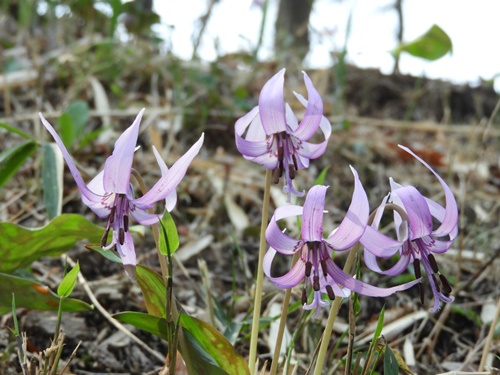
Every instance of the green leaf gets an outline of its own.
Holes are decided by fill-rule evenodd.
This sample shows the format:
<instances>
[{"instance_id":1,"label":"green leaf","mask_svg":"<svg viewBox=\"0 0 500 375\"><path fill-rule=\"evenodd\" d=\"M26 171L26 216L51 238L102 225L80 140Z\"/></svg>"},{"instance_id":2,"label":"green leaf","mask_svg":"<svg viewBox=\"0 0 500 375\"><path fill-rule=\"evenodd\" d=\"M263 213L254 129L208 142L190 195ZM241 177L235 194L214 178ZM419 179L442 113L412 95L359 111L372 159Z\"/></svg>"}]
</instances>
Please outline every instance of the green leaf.
<instances>
[{"instance_id":1,"label":"green leaf","mask_svg":"<svg viewBox=\"0 0 500 375\"><path fill-rule=\"evenodd\" d=\"M94 243L100 241L104 229L92 223L80 215L72 214L63 214L54 219L45 227L33 229L29 229L10 223L0 223L0 260L0 272L4 272L9 273L19 268L28 266L34 261L43 256L56 256L61 254L72 248L78 240L86 239Z\"/></svg>"},{"instance_id":2,"label":"green leaf","mask_svg":"<svg viewBox=\"0 0 500 375\"><path fill-rule=\"evenodd\" d=\"M78 261L71 271L66 274L58 288L57 293L60 297L68 297L72 292L76 284L78 274L80 270L79 264Z\"/></svg>"},{"instance_id":3,"label":"green leaf","mask_svg":"<svg viewBox=\"0 0 500 375\"><path fill-rule=\"evenodd\" d=\"M152 315L164 318L166 317L166 288L162 276L152 269L143 265L137 265L136 272L137 281L141 289L145 302L148 313Z\"/></svg>"},{"instance_id":4,"label":"green leaf","mask_svg":"<svg viewBox=\"0 0 500 375\"><path fill-rule=\"evenodd\" d=\"M197 339L194 339L193 335L183 328L181 328L185 337L184 341L178 345L179 350L188 368L188 373L211 375L224 375L229 373L219 367L216 362L204 349ZM113 318L124 323L133 325L137 328L155 335L167 341L169 334L169 328L166 319L144 313L136 312L122 312L113 315ZM228 374L237 375L240 372ZM246 367L246 362L243 362ZM249 372L244 373L249 375Z\"/></svg>"},{"instance_id":5,"label":"green leaf","mask_svg":"<svg viewBox=\"0 0 500 375\"><path fill-rule=\"evenodd\" d=\"M0 128L3 128L12 133L14 133L20 136L29 140L35 141L37 140L26 133L14 127L4 123L0 123Z\"/></svg>"},{"instance_id":6,"label":"green leaf","mask_svg":"<svg viewBox=\"0 0 500 375\"><path fill-rule=\"evenodd\" d=\"M385 309L385 305L384 304L380 313L377 324L374 334L373 339L373 343L375 343L380 336L383 328L384 322Z\"/></svg>"},{"instance_id":7,"label":"green leaf","mask_svg":"<svg viewBox=\"0 0 500 375\"><path fill-rule=\"evenodd\" d=\"M323 185L326 177L326 174L330 166L328 166L323 169L315 180L313 184L314 185Z\"/></svg>"},{"instance_id":8,"label":"green leaf","mask_svg":"<svg viewBox=\"0 0 500 375\"><path fill-rule=\"evenodd\" d=\"M83 101L73 101L63 113L70 118L73 128L73 136L75 140L80 138L90 117L89 112L89 108L87 103Z\"/></svg>"},{"instance_id":9,"label":"green leaf","mask_svg":"<svg viewBox=\"0 0 500 375\"><path fill-rule=\"evenodd\" d=\"M148 332L165 340L167 340L168 336L168 326L166 320L163 318L140 312L135 312L129 311L127 312L122 312L112 315L113 318L121 322L132 325L137 328L146 332Z\"/></svg>"},{"instance_id":10,"label":"green leaf","mask_svg":"<svg viewBox=\"0 0 500 375\"><path fill-rule=\"evenodd\" d=\"M165 255L173 254L179 247L179 239L176 227L172 217L169 212L165 210L163 217L160 222L162 229L160 232L159 249L162 254Z\"/></svg>"},{"instance_id":11,"label":"green leaf","mask_svg":"<svg viewBox=\"0 0 500 375\"><path fill-rule=\"evenodd\" d=\"M63 185L63 170L64 166L61 153L57 147L57 145L53 143L42 143L43 157L42 175L43 197L44 204L47 210L49 218L52 219L59 215L60 215L62 207Z\"/></svg>"},{"instance_id":12,"label":"green leaf","mask_svg":"<svg viewBox=\"0 0 500 375\"><path fill-rule=\"evenodd\" d=\"M12 293L15 293L15 301L17 309L20 307L39 310L45 310L58 311L60 297L55 294L46 286L32 279L26 279L11 275L0 273L0 307L12 307ZM62 311L84 311L91 310L92 306L82 301L75 299L65 298L62 305Z\"/></svg>"},{"instance_id":13,"label":"green leaf","mask_svg":"<svg viewBox=\"0 0 500 375\"><path fill-rule=\"evenodd\" d=\"M27 158L35 151L38 146L36 142L29 140L17 146L4 151L0 155L0 188L9 180L24 163Z\"/></svg>"},{"instance_id":14,"label":"green leaf","mask_svg":"<svg viewBox=\"0 0 500 375\"><path fill-rule=\"evenodd\" d=\"M450 37L438 25L433 25L426 33L413 41L400 44L393 52L396 56L402 52L406 52L416 57L418 57L432 61L439 59L448 53L452 51L452 43Z\"/></svg>"},{"instance_id":15,"label":"green leaf","mask_svg":"<svg viewBox=\"0 0 500 375\"><path fill-rule=\"evenodd\" d=\"M59 117L58 122L59 130L59 134L64 144L68 149L72 147L75 140L74 124L71 118L68 114L64 113Z\"/></svg>"},{"instance_id":16,"label":"green leaf","mask_svg":"<svg viewBox=\"0 0 500 375\"><path fill-rule=\"evenodd\" d=\"M118 263L122 263L122 261L115 251L111 250L112 249L105 250L99 245L101 244L87 244L86 243L85 248L92 250L98 253L107 259L113 262Z\"/></svg>"},{"instance_id":17,"label":"green leaf","mask_svg":"<svg viewBox=\"0 0 500 375\"><path fill-rule=\"evenodd\" d=\"M240 356L229 342L222 334L209 324L199 319L180 313L180 323L183 329L191 334L200 344L203 349L215 360L219 367L229 374L234 375L244 374L245 375L250 374L246 361Z\"/></svg>"},{"instance_id":18,"label":"green leaf","mask_svg":"<svg viewBox=\"0 0 500 375\"><path fill-rule=\"evenodd\" d=\"M385 345L384 364L384 374L387 375L398 375L399 371L399 366L396 358L389 345Z\"/></svg>"}]
</instances>

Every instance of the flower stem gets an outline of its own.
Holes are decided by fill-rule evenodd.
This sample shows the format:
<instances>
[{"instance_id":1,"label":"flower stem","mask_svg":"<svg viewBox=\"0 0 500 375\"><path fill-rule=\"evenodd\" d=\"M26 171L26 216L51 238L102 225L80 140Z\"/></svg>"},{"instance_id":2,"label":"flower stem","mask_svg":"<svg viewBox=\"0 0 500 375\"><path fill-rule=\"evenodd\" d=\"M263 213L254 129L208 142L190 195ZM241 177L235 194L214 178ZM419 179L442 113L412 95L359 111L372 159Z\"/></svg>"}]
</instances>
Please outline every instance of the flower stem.
<instances>
[{"instance_id":1,"label":"flower stem","mask_svg":"<svg viewBox=\"0 0 500 375\"><path fill-rule=\"evenodd\" d=\"M480 372L484 371L484 369L488 355L490 351L493 338L495 331L496 326L500 315L500 299L499 299L493 319L490 328L483 351L478 370Z\"/></svg>"},{"instance_id":2,"label":"flower stem","mask_svg":"<svg viewBox=\"0 0 500 375\"><path fill-rule=\"evenodd\" d=\"M330 312L322 337L319 351L314 372L313 375L321 375L325 360L328 346L333 328L334 323L342 302L343 298L338 296L335 299L331 307ZM349 273L356 256L358 245L355 245L350 251L347 259L343 269L345 273Z\"/></svg>"},{"instance_id":3,"label":"flower stem","mask_svg":"<svg viewBox=\"0 0 500 375\"><path fill-rule=\"evenodd\" d=\"M261 310L263 275L264 277L263 266L263 260L266 248L266 240L265 233L268 223L268 216L270 196L271 177L272 173L269 169L266 169L266 173L264 194L262 211L261 226L257 273L254 302L254 307L252 325L250 346L249 355L249 364L250 374L253 375L255 371L256 356Z\"/></svg>"},{"instance_id":4,"label":"flower stem","mask_svg":"<svg viewBox=\"0 0 500 375\"><path fill-rule=\"evenodd\" d=\"M277 372L283 337L286 324L286 320L288 312L290 298L292 289L290 288L285 291L285 292L278 331L275 348L274 352L271 366L270 375L275 375ZM296 252L293 257L292 262L292 267L296 263L300 255L300 252Z\"/></svg>"}]
</instances>

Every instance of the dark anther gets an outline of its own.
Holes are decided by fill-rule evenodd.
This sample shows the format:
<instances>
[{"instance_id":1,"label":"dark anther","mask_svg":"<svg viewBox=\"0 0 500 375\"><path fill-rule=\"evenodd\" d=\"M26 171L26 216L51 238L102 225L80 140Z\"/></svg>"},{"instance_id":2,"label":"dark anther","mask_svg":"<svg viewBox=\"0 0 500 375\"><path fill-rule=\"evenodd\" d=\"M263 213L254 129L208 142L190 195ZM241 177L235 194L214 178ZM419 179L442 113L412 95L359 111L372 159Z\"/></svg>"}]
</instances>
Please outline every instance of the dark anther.
<instances>
[{"instance_id":1,"label":"dark anther","mask_svg":"<svg viewBox=\"0 0 500 375\"><path fill-rule=\"evenodd\" d=\"M278 167L274 169L273 174L273 182L274 184L278 184L279 182L280 174L280 170Z\"/></svg>"},{"instance_id":2,"label":"dark anther","mask_svg":"<svg viewBox=\"0 0 500 375\"><path fill-rule=\"evenodd\" d=\"M335 295L333 289L331 285L327 285L326 288L327 293L330 300L334 300L335 299Z\"/></svg>"},{"instance_id":3,"label":"dark anther","mask_svg":"<svg viewBox=\"0 0 500 375\"><path fill-rule=\"evenodd\" d=\"M284 148L283 146L279 146L278 149L278 160L282 163L284 159Z\"/></svg>"},{"instance_id":4,"label":"dark anther","mask_svg":"<svg viewBox=\"0 0 500 375\"><path fill-rule=\"evenodd\" d=\"M127 232L128 232L129 228L129 219L128 215L124 215L123 218L124 231Z\"/></svg>"},{"instance_id":5,"label":"dark anther","mask_svg":"<svg viewBox=\"0 0 500 375\"><path fill-rule=\"evenodd\" d=\"M424 305L425 299L425 294L424 287L422 283L419 283L418 286L420 297L420 301L422 305Z\"/></svg>"},{"instance_id":6,"label":"dark anther","mask_svg":"<svg viewBox=\"0 0 500 375\"><path fill-rule=\"evenodd\" d=\"M326 278L327 274L327 269L326 260L322 259L321 262L321 266L323 273L323 274Z\"/></svg>"},{"instance_id":7,"label":"dark anther","mask_svg":"<svg viewBox=\"0 0 500 375\"><path fill-rule=\"evenodd\" d=\"M447 279L444 275L440 274L439 277L441 281L443 289L443 293L445 296L449 296L451 294L452 290L452 288Z\"/></svg>"},{"instance_id":8,"label":"dark anther","mask_svg":"<svg viewBox=\"0 0 500 375\"><path fill-rule=\"evenodd\" d=\"M298 165L295 154L292 154L292 158L295 169L296 170L298 170L298 168L299 170Z\"/></svg>"},{"instance_id":9,"label":"dark anther","mask_svg":"<svg viewBox=\"0 0 500 375\"><path fill-rule=\"evenodd\" d=\"M289 173L290 179L294 180L293 179L297 176L296 175L295 169L293 165L289 165Z\"/></svg>"},{"instance_id":10,"label":"dark anther","mask_svg":"<svg viewBox=\"0 0 500 375\"><path fill-rule=\"evenodd\" d=\"M119 231L119 242L121 246L122 244L123 246L124 242L125 233L123 228L120 228Z\"/></svg>"},{"instance_id":11,"label":"dark anther","mask_svg":"<svg viewBox=\"0 0 500 375\"><path fill-rule=\"evenodd\" d=\"M436 261L433 255L429 253L428 258L429 261L433 272L435 273L439 272L439 269Z\"/></svg>"},{"instance_id":12,"label":"dark anther","mask_svg":"<svg viewBox=\"0 0 500 375\"><path fill-rule=\"evenodd\" d=\"M109 222L111 225L114 221L114 218L116 210L116 206L113 206L111 209L109 217Z\"/></svg>"},{"instance_id":13,"label":"dark anther","mask_svg":"<svg viewBox=\"0 0 500 375\"><path fill-rule=\"evenodd\" d=\"M101 239L100 245L101 247L105 247L106 245L108 235L109 231L109 229L110 228L106 229Z\"/></svg>"},{"instance_id":14,"label":"dark anther","mask_svg":"<svg viewBox=\"0 0 500 375\"><path fill-rule=\"evenodd\" d=\"M431 275L435 285L438 292L442 291L441 290L438 283L436 278L434 274Z\"/></svg>"},{"instance_id":15,"label":"dark anther","mask_svg":"<svg viewBox=\"0 0 500 375\"><path fill-rule=\"evenodd\" d=\"M415 259L413 263L414 267L414 272L417 279L421 278L421 272L420 263L419 259Z\"/></svg>"},{"instance_id":16,"label":"dark anther","mask_svg":"<svg viewBox=\"0 0 500 375\"><path fill-rule=\"evenodd\" d=\"M311 275L312 266L312 263L310 261L306 262L305 274L307 278L308 277Z\"/></svg>"},{"instance_id":17,"label":"dark anther","mask_svg":"<svg viewBox=\"0 0 500 375\"><path fill-rule=\"evenodd\" d=\"M313 276L313 287L314 291L319 291L320 289L319 280L319 276Z\"/></svg>"},{"instance_id":18,"label":"dark anther","mask_svg":"<svg viewBox=\"0 0 500 375\"><path fill-rule=\"evenodd\" d=\"M307 293L305 288L302 289L301 301L302 305L307 304Z\"/></svg>"}]
</instances>

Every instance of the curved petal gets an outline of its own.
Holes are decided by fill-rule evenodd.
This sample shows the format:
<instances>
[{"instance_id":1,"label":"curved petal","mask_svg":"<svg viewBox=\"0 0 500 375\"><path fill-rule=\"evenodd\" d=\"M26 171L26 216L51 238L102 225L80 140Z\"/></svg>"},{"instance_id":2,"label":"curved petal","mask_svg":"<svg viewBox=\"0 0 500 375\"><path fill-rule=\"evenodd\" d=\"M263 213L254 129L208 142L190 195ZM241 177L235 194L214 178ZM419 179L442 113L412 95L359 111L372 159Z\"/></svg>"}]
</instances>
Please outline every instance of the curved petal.
<instances>
[{"instance_id":1,"label":"curved petal","mask_svg":"<svg viewBox=\"0 0 500 375\"><path fill-rule=\"evenodd\" d=\"M326 149L328 144L328 140L326 140L318 144L315 144L304 141L301 144L300 148L297 149L297 153L303 157L309 159L314 159L318 158L323 155Z\"/></svg>"},{"instance_id":2,"label":"curved petal","mask_svg":"<svg viewBox=\"0 0 500 375\"><path fill-rule=\"evenodd\" d=\"M453 239L449 241L443 241L435 239L434 239L432 243L427 247L430 251L438 254L446 252L451 246L453 242Z\"/></svg>"},{"instance_id":3,"label":"curved petal","mask_svg":"<svg viewBox=\"0 0 500 375\"><path fill-rule=\"evenodd\" d=\"M129 210L130 214L134 219L137 222L143 225L151 225L156 223L161 219L163 215L161 214L151 214L139 208L135 205L133 201L130 201L129 206L130 204L130 208Z\"/></svg>"},{"instance_id":4,"label":"curved petal","mask_svg":"<svg viewBox=\"0 0 500 375\"><path fill-rule=\"evenodd\" d=\"M458 207L453 193L449 187L446 183L427 163L408 148L401 145L397 145L402 149L409 153L419 161L431 171L436 177L439 181L445 193L446 205L446 213L441 225L434 231L434 234L439 237L448 235L450 233L456 228L458 219Z\"/></svg>"},{"instance_id":5,"label":"curved petal","mask_svg":"<svg viewBox=\"0 0 500 375\"><path fill-rule=\"evenodd\" d=\"M429 207L432 216L436 218L441 224L445 218L446 214L446 209L436 202L426 197L424 197ZM450 233L446 234L441 233L436 230L432 233L437 237L449 236L451 240L455 239L458 234L458 220L457 225L452 229Z\"/></svg>"},{"instance_id":6,"label":"curved petal","mask_svg":"<svg viewBox=\"0 0 500 375\"><path fill-rule=\"evenodd\" d=\"M61 139L56 132L49 122L45 119L41 113L39 113L39 116L42 122L42 123L52 136L61 151L63 156L70 171L79 189L83 196L85 196L87 200L94 203L98 203L102 201L102 196L90 190L85 183L81 175L68 152Z\"/></svg>"},{"instance_id":7,"label":"curved petal","mask_svg":"<svg viewBox=\"0 0 500 375\"><path fill-rule=\"evenodd\" d=\"M378 264L377 259L374 255L366 251L364 253L364 261L368 268L373 271L378 273L391 276L395 276L400 274L407 269L411 259L409 255L402 254L396 263L390 268L384 271L380 268Z\"/></svg>"},{"instance_id":8,"label":"curved petal","mask_svg":"<svg viewBox=\"0 0 500 375\"><path fill-rule=\"evenodd\" d=\"M401 247L403 243L395 240L381 233L377 230L370 226L367 226L362 236L359 241L364 246L365 250L378 257L387 258L392 257Z\"/></svg>"},{"instance_id":9,"label":"curved petal","mask_svg":"<svg viewBox=\"0 0 500 375\"><path fill-rule=\"evenodd\" d=\"M345 217L336 231L324 241L335 250L345 250L353 246L360 238L363 234L366 228L369 215L369 204L367 196L355 169L351 166L351 170L354 176L355 184L351 203Z\"/></svg>"},{"instance_id":10,"label":"curved petal","mask_svg":"<svg viewBox=\"0 0 500 375\"><path fill-rule=\"evenodd\" d=\"M319 126L323 116L323 103L321 98L319 94L313 85L310 79L307 74L303 71L305 84L308 92L308 100L305 113L303 118L298 127L293 133L293 135L302 140L306 140L312 137L317 130Z\"/></svg>"},{"instance_id":11,"label":"curved petal","mask_svg":"<svg viewBox=\"0 0 500 375\"><path fill-rule=\"evenodd\" d=\"M384 288L376 287L355 279L343 271L335 264L333 260L327 262L327 271L330 276L336 282L354 292L364 295L376 297L383 297L391 295L399 291L405 290L420 282L421 278L411 282L388 288Z\"/></svg>"},{"instance_id":12,"label":"curved petal","mask_svg":"<svg viewBox=\"0 0 500 375\"><path fill-rule=\"evenodd\" d=\"M174 209L177 202L177 194L175 188L174 188L170 194L165 198L165 209L169 212L170 212ZM168 172L168 167L159 153L153 145L153 152L154 154L161 171L162 175L162 176Z\"/></svg>"},{"instance_id":13,"label":"curved petal","mask_svg":"<svg viewBox=\"0 0 500 375\"><path fill-rule=\"evenodd\" d=\"M279 207L275 212L266 230L266 237L268 244L278 252L288 255L295 253L302 243L302 241L292 238L282 232L277 223L278 220L288 217L301 215L303 210L300 206L291 205L287 206Z\"/></svg>"},{"instance_id":14,"label":"curved petal","mask_svg":"<svg viewBox=\"0 0 500 375\"><path fill-rule=\"evenodd\" d=\"M286 127L285 106L283 92L285 69L282 69L269 80L263 87L259 97L259 113L263 127L267 135L269 135L286 131Z\"/></svg>"},{"instance_id":15,"label":"curved petal","mask_svg":"<svg viewBox=\"0 0 500 375\"><path fill-rule=\"evenodd\" d=\"M258 141L253 141L247 140L243 138L236 134L236 146L238 150L242 155L250 157L256 157L267 154L272 154L270 147L270 140Z\"/></svg>"},{"instance_id":16,"label":"curved petal","mask_svg":"<svg viewBox=\"0 0 500 375\"><path fill-rule=\"evenodd\" d=\"M136 257L134 245L132 237L128 231L126 233L125 231L124 242L122 246L118 241L116 244L116 248L124 266L128 265L135 266L136 264Z\"/></svg>"},{"instance_id":17,"label":"curved petal","mask_svg":"<svg viewBox=\"0 0 500 375\"><path fill-rule=\"evenodd\" d=\"M287 126L287 130L290 134L298 128L299 124L297 119L293 111L288 103L285 103L285 113Z\"/></svg>"},{"instance_id":18,"label":"curved petal","mask_svg":"<svg viewBox=\"0 0 500 375\"><path fill-rule=\"evenodd\" d=\"M112 155L108 157L105 163L103 185L106 192L112 192L122 194L126 194L128 189L133 159L139 131L139 126L145 109L142 109L130 127L123 132L116 142Z\"/></svg>"},{"instance_id":19,"label":"curved petal","mask_svg":"<svg viewBox=\"0 0 500 375\"><path fill-rule=\"evenodd\" d=\"M263 262L263 270L265 275L278 287L282 289L286 289L291 288L299 284L305 277L305 263L300 260L296 262L289 272L284 275L280 277L271 277L271 268L272 262L276 254L276 250L272 248L269 248L264 257Z\"/></svg>"},{"instance_id":20,"label":"curved petal","mask_svg":"<svg viewBox=\"0 0 500 375\"><path fill-rule=\"evenodd\" d=\"M103 218L107 218L111 211L111 207L114 205L115 195L114 193L105 194L103 186L103 170L91 180L87 186L89 189L98 194L102 194L100 201L94 202L90 200L84 195L81 196L82 202L84 204L92 210L98 217Z\"/></svg>"},{"instance_id":21,"label":"curved petal","mask_svg":"<svg viewBox=\"0 0 500 375\"><path fill-rule=\"evenodd\" d=\"M244 134L247 128L257 116L259 111L259 107L257 106L256 106L249 112L242 117L237 120L235 124L235 134L241 136Z\"/></svg>"},{"instance_id":22,"label":"curved petal","mask_svg":"<svg viewBox=\"0 0 500 375\"><path fill-rule=\"evenodd\" d=\"M204 134L202 134L199 140L170 168L166 174L161 177L159 181L144 195L134 201L136 203L150 205L168 196L176 187L179 184L186 173L191 162L198 153L203 143L204 138Z\"/></svg>"},{"instance_id":23,"label":"curved petal","mask_svg":"<svg viewBox=\"0 0 500 375\"><path fill-rule=\"evenodd\" d=\"M411 230L411 239L420 238L428 235L432 233L432 219L429 208L422 194L413 186L407 186L392 190L392 195L396 195L402 202L404 209L408 216L409 225Z\"/></svg>"},{"instance_id":24,"label":"curved petal","mask_svg":"<svg viewBox=\"0 0 500 375\"><path fill-rule=\"evenodd\" d=\"M327 186L317 185L311 188L307 194L303 209L302 230L302 239L307 242L310 241L322 241L323 235L323 221L324 205Z\"/></svg>"},{"instance_id":25,"label":"curved petal","mask_svg":"<svg viewBox=\"0 0 500 375\"><path fill-rule=\"evenodd\" d=\"M246 159L263 166L268 169L272 170L276 168L278 164L278 160L277 156L272 153L267 153L265 154L260 156L254 157L250 157L244 156L245 158Z\"/></svg>"}]
</instances>

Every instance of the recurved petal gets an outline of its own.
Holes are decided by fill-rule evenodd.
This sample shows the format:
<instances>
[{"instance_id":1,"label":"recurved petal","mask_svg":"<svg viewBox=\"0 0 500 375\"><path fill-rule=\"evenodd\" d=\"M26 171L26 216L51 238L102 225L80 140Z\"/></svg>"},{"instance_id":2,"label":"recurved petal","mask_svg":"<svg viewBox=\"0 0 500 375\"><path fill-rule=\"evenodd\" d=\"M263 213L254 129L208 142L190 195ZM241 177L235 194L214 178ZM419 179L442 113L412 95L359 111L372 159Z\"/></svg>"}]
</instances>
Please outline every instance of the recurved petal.
<instances>
[{"instance_id":1,"label":"recurved petal","mask_svg":"<svg viewBox=\"0 0 500 375\"><path fill-rule=\"evenodd\" d=\"M174 188L170 194L165 198L165 207L168 212L171 212L175 207L177 200L177 194L175 188ZM162 176L168 172L168 167L159 153L155 147L153 145L153 152L154 154L161 171L162 175Z\"/></svg>"},{"instance_id":2,"label":"recurved petal","mask_svg":"<svg viewBox=\"0 0 500 375\"><path fill-rule=\"evenodd\" d=\"M263 127L267 135L269 135L281 132L286 131L285 106L283 92L285 69L282 69L265 84L259 96L259 113Z\"/></svg>"},{"instance_id":3,"label":"recurved petal","mask_svg":"<svg viewBox=\"0 0 500 375\"><path fill-rule=\"evenodd\" d=\"M235 124L235 134L242 136L245 132L248 127L257 116L259 111L259 107L257 106L252 109L252 110L242 117L237 120Z\"/></svg>"},{"instance_id":4,"label":"recurved petal","mask_svg":"<svg viewBox=\"0 0 500 375\"><path fill-rule=\"evenodd\" d=\"M125 232L123 246L118 242L116 243L116 247L123 264L125 266L129 265L134 266L136 265L136 257L134 245L132 237L129 232Z\"/></svg>"},{"instance_id":5,"label":"recurved petal","mask_svg":"<svg viewBox=\"0 0 500 375\"><path fill-rule=\"evenodd\" d=\"M405 290L420 282L420 278L411 282L388 288L384 288L376 287L355 279L344 272L332 261L327 261L327 272L336 282L354 292L368 296L379 297L385 297L393 294L399 291Z\"/></svg>"},{"instance_id":6,"label":"recurved petal","mask_svg":"<svg viewBox=\"0 0 500 375\"><path fill-rule=\"evenodd\" d=\"M441 224L445 218L446 214L446 209L436 202L426 197L424 197L429 207L432 216L436 218ZM450 239L451 240L455 239L458 234L458 221L457 224L451 231L448 235L449 235ZM443 237L443 233L439 233L439 235L436 235L437 230L432 233L437 237Z\"/></svg>"},{"instance_id":7,"label":"recurved petal","mask_svg":"<svg viewBox=\"0 0 500 375\"><path fill-rule=\"evenodd\" d=\"M105 163L103 184L105 192L112 192L122 194L126 194L130 183L130 176L135 149L137 141L140 123L145 109L142 109L131 126L122 133L116 142L112 155L108 157Z\"/></svg>"},{"instance_id":8,"label":"recurved petal","mask_svg":"<svg viewBox=\"0 0 500 375\"><path fill-rule=\"evenodd\" d=\"M134 220L143 225L151 225L156 223L162 218L162 214L151 214L146 211L141 209L134 204L134 200L129 203L130 207L130 211L129 211Z\"/></svg>"},{"instance_id":9,"label":"recurved petal","mask_svg":"<svg viewBox=\"0 0 500 375\"><path fill-rule=\"evenodd\" d=\"M368 268L375 272L391 276L395 276L400 274L405 271L408 267L410 260L410 256L405 255L401 255L397 262L389 269L384 271L380 268L378 264L377 259L374 255L370 253L365 250L364 255L364 261Z\"/></svg>"},{"instance_id":10,"label":"recurved petal","mask_svg":"<svg viewBox=\"0 0 500 375\"><path fill-rule=\"evenodd\" d=\"M150 205L158 201L167 197L176 187L180 183L186 172L191 162L198 153L203 143L204 136L203 133L199 140L176 162L174 164L146 194L133 202L146 205Z\"/></svg>"},{"instance_id":11,"label":"recurved petal","mask_svg":"<svg viewBox=\"0 0 500 375\"><path fill-rule=\"evenodd\" d=\"M306 109L304 116L297 129L293 133L293 135L302 140L306 140L312 137L317 130L319 126L323 116L323 105L322 100L319 94L313 85L310 79L307 74L303 71L305 84L308 92L308 99Z\"/></svg>"},{"instance_id":12,"label":"recurved petal","mask_svg":"<svg viewBox=\"0 0 500 375\"><path fill-rule=\"evenodd\" d=\"M282 232L277 223L278 220L288 217L301 215L303 210L301 206L290 205L288 206L283 206L278 208L271 219L266 231L266 238L269 245L277 251L286 255L290 255L296 252L301 246L302 242L289 236Z\"/></svg>"},{"instance_id":13,"label":"recurved petal","mask_svg":"<svg viewBox=\"0 0 500 375\"><path fill-rule=\"evenodd\" d=\"M360 238L363 234L367 225L369 214L369 202L365 191L355 169L351 166L351 170L354 176L355 184L351 203L345 217L336 231L325 240L334 250L346 250L353 246Z\"/></svg>"},{"instance_id":14,"label":"recurved petal","mask_svg":"<svg viewBox=\"0 0 500 375\"><path fill-rule=\"evenodd\" d=\"M249 160L255 163L263 166L268 169L272 170L276 168L278 164L278 160L277 155L268 152L262 155L256 157L252 157L246 156L244 154L245 159Z\"/></svg>"},{"instance_id":15,"label":"recurved petal","mask_svg":"<svg viewBox=\"0 0 500 375\"><path fill-rule=\"evenodd\" d=\"M263 141L252 141L248 140L236 135L236 145L239 152L243 155L249 157L257 157L268 154L271 154L271 150L269 148L269 142L265 140Z\"/></svg>"},{"instance_id":16,"label":"recurved petal","mask_svg":"<svg viewBox=\"0 0 500 375\"><path fill-rule=\"evenodd\" d=\"M303 209L302 232L302 239L307 242L310 241L322 241L323 237L323 217L325 198L327 186L317 185L311 188L307 194Z\"/></svg>"},{"instance_id":17,"label":"recurved petal","mask_svg":"<svg viewBox=\"0 0 500 375\"><path fill-rule=\"evenodd\" d=\"M377 230L370 226L367 226L361 238L360 239L360 243L364 246L365 250L378 257L387 258L392 257L401 247L403 243L395 240L381 233Z\"/></svg>"},{"instance_id":18,"label":"recurved petal","mask_svg":"<svg viewBox=\"0 0 500 375\"><path fill-rule=\"evenodd\" d=\"M449 234L455 230L457 226L458 216L458 209L456 201L452 191L446 183L427 163L408 148L404 146L400 145L398 146L413 156L431 171L436 177L439 181L445 193L446 205L446 213L444 218L441 224L433 233L437 236L445 236Z\"/></svg>"},{"instance_id":19,"label":"recurved petal","mask_svg":"<svg viewBox=\"0 0 500 375\"><path fill-rule=\"evenodd\" d=\"M304 262L298 260L288 273L280 277L271 277L271 268L272 262L277 252L274 248L269 248L264 257L263 262L263 270L266 276L278 287L282 289L286 289L291 288L297 285L304 279L305 275L305 266Z\"/></svg>"},{"instance_id":20,"label":"recurved petal","mask_svg":"<svg viewBox=\"0 0 500 375\"><path fill-rule=\"evenodd\" d=\"M392 194L397 196L400 200L408 217L409 224L411 231L411 239L421 238L421 237L426 236L432 233L432 217L430 213L429 207L421 193L413 186L407 186L391 190ZM391 187L392 185L392 178L391 180Z\"/></svg>"},{"instance_id":21,"label":"recurved petal","mask_svg":"<svg viewBox=\"0 0 500 375\"><path fill-rule=\"evenodd\" d=\"M58 135L55 130L49 122L45 119L41 113L39 113L39 116L42 122L42 123L52 136L54 140L58 146L75 181L79 189L84 197L90 202L96 204L102 201L102 195L96 193L90 190L85 183L81 175L68 152L61 139Z\"/></svg>"}]
</instances>

